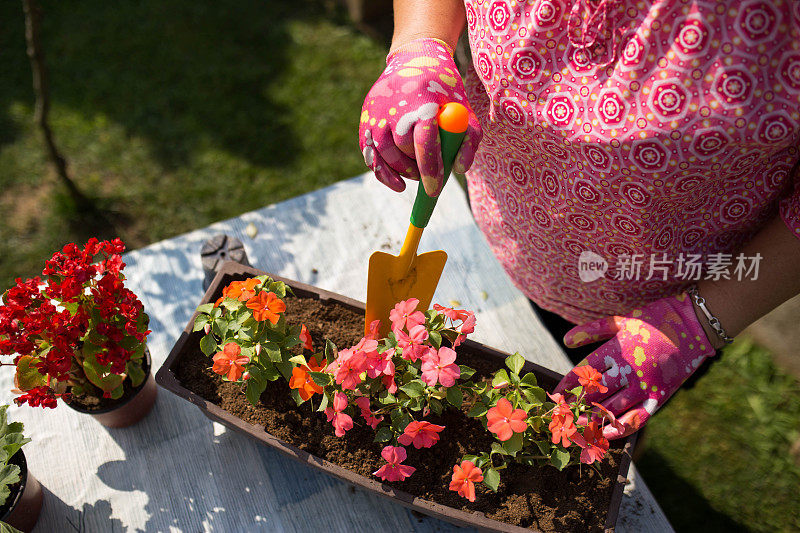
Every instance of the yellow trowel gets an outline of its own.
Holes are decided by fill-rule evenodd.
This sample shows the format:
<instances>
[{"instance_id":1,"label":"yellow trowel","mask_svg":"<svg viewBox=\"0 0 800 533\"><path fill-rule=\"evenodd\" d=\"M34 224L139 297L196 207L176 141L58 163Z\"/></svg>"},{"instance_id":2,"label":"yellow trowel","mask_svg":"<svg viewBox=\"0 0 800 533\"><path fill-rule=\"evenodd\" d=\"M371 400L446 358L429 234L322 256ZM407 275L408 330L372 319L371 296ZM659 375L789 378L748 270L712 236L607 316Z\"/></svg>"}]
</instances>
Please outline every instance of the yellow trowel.
<instances>
[{"instance_id":1,"label":"yellow trowel","mask_svg":"<svg viewBox=\"0 0 800 533\"><path fill-rule=\"evenodd\" d=\"M365 334L369 332L369 325L375 320L381 320L380 336L385 336L390 330L389 314L397 302L415 297L420 301L417 310L428 310L448 255L442 250L429 251L417 255L417 249L423 230L427 225L437 201L426 194L423 185L420 180L411 214L409 227L399 257L378 250L371 255L369 262L365 325ZM441 106L437 118L439 128L445 183L448 178L456 155L462 143L468 124L468 111L462 104L452 102Z\"/></svg>"}]
</instances>

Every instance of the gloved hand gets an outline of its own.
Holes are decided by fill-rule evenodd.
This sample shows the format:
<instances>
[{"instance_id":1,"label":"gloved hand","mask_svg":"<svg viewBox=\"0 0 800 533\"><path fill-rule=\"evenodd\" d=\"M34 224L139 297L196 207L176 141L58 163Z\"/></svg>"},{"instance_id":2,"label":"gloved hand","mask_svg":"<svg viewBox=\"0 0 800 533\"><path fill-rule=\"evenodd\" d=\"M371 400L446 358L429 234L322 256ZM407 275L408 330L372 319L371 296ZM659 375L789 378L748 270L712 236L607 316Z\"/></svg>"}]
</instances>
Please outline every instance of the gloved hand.
<instances>
[{"instance_id":1,"label":"gloved hand","mask_svg":"<svg viewBox=\"0 0 800 533\"><path fill-rule=\"evenodd\" d=\"M714 355L715 351L697 318L689 295L684 293L653 302L640 309L635 309L625 316L606 317L572 329L565 335L564 342L569 347L578 347L598 341L609 339L577 366L589 365L602 373L602 383L609 389L605 392L594 392L587 395L587 400L599 403L611 411L624 426L622 432L606 424L603 435L609 439L624 437L638 430L701 364L705 358ZM571 370L556 387L555 392L562 392L579 386L579 377Z\"/></svg>"},{"instance_id":2,"label":"gloved hand","mask_svg":"<svg viewBox=\"0 0 800 533\"><path fill-rule=\"evenodd\" d=\"M443 168L436 116L441 105L450 102L460 102L470 111L469 124L464 140L454 162L453 171L463 173L470 167L482 135L477 118L469 107L461 77L447 47L440 41L433 39L419 39L402 45L387 58L387 67L366 96L362 109L359 132L360 146L367 166L374 171L380 181L399 193L406 188L402 177L422 180L426 193L432 197L438 196L443 186Z\"/></svg>"}]
</instances>

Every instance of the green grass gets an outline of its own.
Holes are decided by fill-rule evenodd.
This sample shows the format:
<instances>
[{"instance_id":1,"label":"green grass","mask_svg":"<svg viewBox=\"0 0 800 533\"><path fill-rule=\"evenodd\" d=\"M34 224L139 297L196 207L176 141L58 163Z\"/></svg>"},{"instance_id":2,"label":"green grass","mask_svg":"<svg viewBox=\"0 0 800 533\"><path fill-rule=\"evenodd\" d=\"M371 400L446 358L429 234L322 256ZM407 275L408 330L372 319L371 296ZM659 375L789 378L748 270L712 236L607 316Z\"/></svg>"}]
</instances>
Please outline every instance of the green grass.
<instances>
[{"instance_id":1,"label":"green grass","mask_svg":"<svg viewBox=\"0 0 800 533\"><path fill-rule=\"evenodd\" d=\"M73 2L45 2L44 40L51 77L53 131L81 190L95 199L106 220L100 226L79 212L58 186L31 121L33 103L29 68L25 54L22 11L18 2L0 2L0 213L0 290L9 286L15 276L30 276L40 271L45 258L67 241L83 241L91 235L120 235L132 249L319 188L366 170L357 146L357 123L362 99L382 67L386 46L355 31L332 0L213 2L188 2L184 0L144 0L136 2ZM659 502L678 531L800 531L800 468L788 452L800 429L800 394L797 383L774 368L767 353L746 343L736 344L692 390L682 391L649 423L646 452L639 466Z\"/></svg>"},{"instance_id":2,"label":"green grass","mask_svg":"<svg viewBox=\"0 0 800 533\"><path fill-rule=\"evenodd\" d=\"M791 447L800 437L800 383L776 368L769 353L744 339L733 344L692 389L679 391L648 425L645 453L637 464L650 488L678 531L728 532L732 531L787 532L800 530L800 452L792 456Z\"/></svg>"},{"instance_id":3,"label":"green grass","mask_svg":"<svg viewBox=\"0 0 800 533\"><path fill-rule=\"evenodd\" d=\"M0 162L0 207L8 220L0 229L0 288L9 286L15 276L35 274L46 255L66 241L86 239L91 233L117 234L134 248L315 189L366 170L358 148L357 130L361 101L383 65L385 47L354 30L330 1L220 3L153 0L140 2L46 2L43 35L51 82L53 131L79 188L97 200L109 223L92 229L56 186L31 120L33 102L29 69L24 47L23 18L19 2L3 2L0 8Z\"/></svg>"}]
</instances>

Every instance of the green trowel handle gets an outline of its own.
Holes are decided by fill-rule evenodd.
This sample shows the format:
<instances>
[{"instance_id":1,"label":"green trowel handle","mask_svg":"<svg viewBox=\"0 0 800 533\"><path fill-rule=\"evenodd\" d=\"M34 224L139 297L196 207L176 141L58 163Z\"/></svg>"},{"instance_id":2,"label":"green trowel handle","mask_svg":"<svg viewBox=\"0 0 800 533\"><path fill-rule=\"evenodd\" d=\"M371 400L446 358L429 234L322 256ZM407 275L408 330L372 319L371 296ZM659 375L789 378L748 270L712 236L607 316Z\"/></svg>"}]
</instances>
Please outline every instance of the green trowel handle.
<instances>
[{"instance_id":1,"label":"green trowel handle","mask_svg":"<svg viewBox=\"0 0 800 533\"><path fill-rule=\"evenodd\" d=\"M440 127L439 132L441 143L442 158L444 167L443 182L442 190L448 179L456 156L463 140L465 136L465 132L455 133L444 130ZM425 228L429 221L435 206L438 198L432 198L426 194L421 180L420 180L415 201L412 210L410 219L411 224L419 228Z\"/></svg>"}]
</instances>

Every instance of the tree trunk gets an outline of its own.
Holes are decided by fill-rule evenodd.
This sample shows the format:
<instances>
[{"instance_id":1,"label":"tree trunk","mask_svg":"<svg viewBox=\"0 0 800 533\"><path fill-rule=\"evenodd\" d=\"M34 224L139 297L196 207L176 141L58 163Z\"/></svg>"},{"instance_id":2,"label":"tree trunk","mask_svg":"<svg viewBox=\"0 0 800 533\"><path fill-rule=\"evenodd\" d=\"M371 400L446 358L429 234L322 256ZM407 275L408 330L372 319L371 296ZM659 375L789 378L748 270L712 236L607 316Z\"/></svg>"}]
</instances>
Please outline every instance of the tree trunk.
<instances>
[{"instance_id":1,"label":"tree trunk","mask_svg":"<svg viewBox=\"0 0 800 533\"><path fill-rule=\"evenodd\" d=\"M27 54L31 64L33 79L33 86L35 97L35 109L34 120L41 130L44 136L49 158L55 166L59 178L69 191L74 200L80 205L89 204L88 200L78 188L68 175L66 161L59 151L55 143L48 119L50 103L47 76L40 36L41 20L42 12L37 0L22 0L25 15L26 29Z\"/></svg>"}]
</instances>

